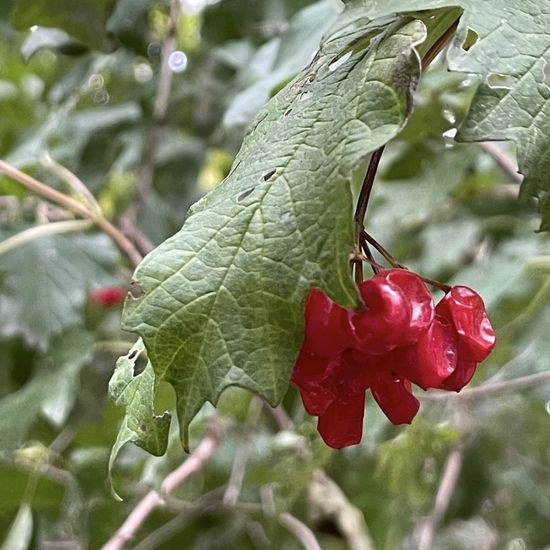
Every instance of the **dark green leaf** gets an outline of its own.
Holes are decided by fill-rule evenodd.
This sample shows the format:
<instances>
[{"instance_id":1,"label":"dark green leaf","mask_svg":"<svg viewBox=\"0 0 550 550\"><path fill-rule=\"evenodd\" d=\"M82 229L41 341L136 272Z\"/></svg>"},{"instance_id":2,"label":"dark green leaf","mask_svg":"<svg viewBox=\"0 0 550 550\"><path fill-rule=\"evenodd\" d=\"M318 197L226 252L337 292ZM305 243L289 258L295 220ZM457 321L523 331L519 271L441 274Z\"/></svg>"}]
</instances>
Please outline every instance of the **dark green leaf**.
<instances>
[{"instance_id":1,"label":"dark green leaf","mask_svg":"<svg viewBox=\"0 0 550 550\"><path fill-rule=\"evenodd\" d=\"M87 0L72 0L69 10L65 0L17 0L12 16L12 23L16 29L23 30L36 25L61 29L70 34L83 43L97 49L108 51L111 47L111 43L106 31L105 25L114 7L115 0L99 0L91 2Z\"/></svg>"}]
</instances>

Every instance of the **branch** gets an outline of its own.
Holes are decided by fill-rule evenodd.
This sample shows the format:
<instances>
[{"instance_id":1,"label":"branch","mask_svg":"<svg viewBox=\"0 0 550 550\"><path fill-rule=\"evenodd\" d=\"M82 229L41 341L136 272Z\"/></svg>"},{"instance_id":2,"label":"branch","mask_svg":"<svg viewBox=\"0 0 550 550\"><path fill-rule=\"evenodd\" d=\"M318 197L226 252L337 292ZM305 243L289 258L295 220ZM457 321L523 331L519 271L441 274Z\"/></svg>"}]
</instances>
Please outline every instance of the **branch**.
<instances>
[{"instance_id":1,"label":"branch","mask_svg":"<svg viewBox=\"0 0 550 550\"><path fill-rule=\"evenodd\" d=\"M422 526L420 533L419 550L432 550L435 531L445 514L447 510L455 489L462 466L463 460L463 451L462 447L458 447L450 453L445 464L435 500L434 508L431 514L427 517Z\"/></svg>"},{"instance_id":2,"label":"branch","mask_svg":"<svg viewBox=\"0 0 550 550\"><path fill-rule=\"evenodd\" d=\"M495 161L512 179L515 183L522 183L523 177L518 171L517 163L513 160L494 142L480 142L479 145L488 155L492 157Z\"/></svg>"},{"instance_id":3,"label":"branch","mask_svg":"<svg viewBox=\"0 0 550 550\"><path fill-rule=\"evenodd\" d=\"M550 382L550 371L547 371L525 376L506 381L491 383L485 383L475 387L466 389L458 393L440 392L429 394L421 395L421 398L435 401L453 399L466 399L484 397L493 394L525 387L533 386L539 384Z\"/></svg>"},{"instance_id":4,"label":"branch","mask_svg":"<svg viewBox=\"0 0 550 550\"><path fill-rule=\"evenodd\" d=\"M132 540L137 532L153 511L159 506L163 504L163 494L168 495L192 474L202 468L218 447L221 440L221 431L219 426L211 425L211 430L208 436L203 439L195 451L175 470L170 473L161 484L160 492L152 490L143 497L132 511L126 520L109 541L103 546L101 550L122 550L127 543Z\"/></svg>"},{"instance_id":5,"label":"branch","mask_svg":"<svg viewBox=\"0 0 550 550\"><path fill-rule=\"evenodd\" d=\"M166 119L174 74L169 64L169 58L176 48L177 42L177 27L181 9L181 0L172 0L170 10L170 26L163 43L160 64L160 71L156 94L153 107L152 125L144 145L144 153L143 162L141 166L136 198L121 219L121 225L127 231L135 234L140 232L135 228L138 213L152 187L155 171L156 152L158 148L162 127ZM143 241L146 246L148 241Z\"/></svg>"},{"instance_id":6,"label":"branch","mask_svg":"<svg viewBox=\"0 0 550 550\"><path fill-rule=\"evenodd\" d=\"M279 523L291 531L300 542L305 550L322 550L314 534L308 526L294 516L288 513L283 513L279 515Z\"/></svg>"},{"instance_id":7,"label":"branch","mask_svg":"<svg viewBox=\"0 0 550 550\"><path fill-rule=\"evenodd\" d=\"M336 482L329 477L323 470L316 470L313 474L309 487L308 498L312 508L311 513L319 521L326 519L333 521L344 539L349 550L373 550L374 546L363 515L359 509L349 502L348 498Z\"/></svg>"},{"instance_id":8,"label":"branch","mask_svg":"<svg viewBox=\"0 0 550 550\"><path fill-rule=\"evenodd\" d=\"M85 231L89 229L94 223L90 220L71 220L48 223L35 226L20 232L0 242L0 255L4 254L11 250L34 240L56 234Z\"/></svg>"},{"instance_id":9,"label":"branch","mask_svg":"<svg viewBox=\"0 0 550 550\"><path fill-rule=\"evenodd\" d=\"M75 214L87 219L91 220L105 233L109 236L121 251L136 266L140 263L142 256L132 243L125 237L123 233L104 217L88 207L67 195L52 188L29 175L24 173L13 166L0 159L0 172L35 193L50 201L61 205Z\"/></svg>"},{"instance_id":10,"label":"branch","mask_svg":"<svg viewBox=\"0 0 550 550\"><path fill-rule=\"evenodd\" d=\"M242 439L236 450L228 484L223 499L223 503L228 506L233 506L237 504L240 495L248 461L250 457L251 447L251 433L257 425L261 416L263 409L263 400L253 395L249 408L248 414L243 427L243 434Z\"/></svg>"}]
</instances>

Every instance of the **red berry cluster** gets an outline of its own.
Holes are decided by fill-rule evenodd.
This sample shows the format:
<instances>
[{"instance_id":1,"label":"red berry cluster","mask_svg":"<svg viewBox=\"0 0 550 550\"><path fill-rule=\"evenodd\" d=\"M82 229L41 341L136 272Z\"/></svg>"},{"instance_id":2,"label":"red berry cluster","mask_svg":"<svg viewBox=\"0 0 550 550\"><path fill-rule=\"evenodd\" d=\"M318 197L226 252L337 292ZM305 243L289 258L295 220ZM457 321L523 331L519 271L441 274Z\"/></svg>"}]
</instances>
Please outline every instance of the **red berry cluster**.
<instances>
[{"instance_id":1,"label":"red berry cluster","mask_svg":"<svg viewBox=\"0 0 550 550\"><path fill-rule=\"evenodd\" d=\"M419 403L411 391L411 382L424 389L433 388L458 392L470 381L478 364L488 356L495 344L495 336L480 296L468 287L454 286L437 305L420 276L404 269L394 269L380 272L358 286L365 306L361 311L349 311L337 305L318 289L311 290L305 309L305 338L292 375L292 381L299 389L305 408L309 414L318 416L318 430L326 443L333 448L341 448L361 441L365 396L365 391L370 388L375 400L391 422L395 424L410 423L418 411Z\"/></svg>"}]
</instances>

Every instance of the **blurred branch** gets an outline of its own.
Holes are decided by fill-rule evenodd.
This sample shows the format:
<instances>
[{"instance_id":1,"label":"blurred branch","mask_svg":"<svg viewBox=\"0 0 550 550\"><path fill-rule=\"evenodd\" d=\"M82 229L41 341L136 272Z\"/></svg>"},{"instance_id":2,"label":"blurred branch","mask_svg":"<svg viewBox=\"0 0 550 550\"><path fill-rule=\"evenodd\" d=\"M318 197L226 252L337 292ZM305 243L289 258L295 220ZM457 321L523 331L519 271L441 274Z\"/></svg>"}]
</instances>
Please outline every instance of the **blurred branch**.
<instances>
[{"instance_id":1,"label":"blurred branch","mask_svg":"<svg viewBox=\"0 0 550 550\"><path fill-rule=\"evenodd\" d=\"M423 399L436 401L454 399L466 399L482 397L495 393L499 393L503 391L509 391L525 387L534 386L540 383L550 382L550 371L546 371L539 373L525 376L506 381L491 383L485 383L475 387L466 389L458 393L453 394L448 392L439 392L431 394L420 395Z\"/></svg>"},{"instance_id":2,"label":"blurred branch","mask_svg":"<svg viewBox=\"0 0 550 550\"><path fill-rule=\"evenodd\" d=\"M0 255L1 255L13 249L37 239L56 234L85 231L89 229L94 223L90 220L72 220L66 221L54 222L35 226L20 232L0 242Z\"/></svg>"},{"instance_id":3,"label":"blurred branch","mask_svg":"<svg viewBox=\"0 0 550 550\"><path fill-rule=\"evenodd\" d=\"M138 213L153 185L155 170L156 155L160 139L162 128L166 119L173 78L173 72L169 64L169 59L172 53L176 50L178 22L181 11L181 0L172 0L170 10L170 25L163 43L160 64L160 71L157 89L153 107L152 125L144 145L144 154L140 172L136 198L121 218L121 225L126 234L133 237L134 241L144 252L148 252L153 248L148 240L136 226Z\"/></svg>"},{"instance_id":4,"label":"blurred branch","mask_svg":"<svg viewBox=\"0 0 550 550\"><path fill-rule=\"evenodd\" d=\"M374 546L367 528L363 514L359 509L351 504L342 490L323 470L316 470L313 474L312 480L309 486L309 499L313 509L312 513L319 519L329 519L333 521L346 541L349 550L373 550Z\"/></svg>"},{"instance_id":5,"label":"blurred branch","mask_svg":"<svg viewBox=\"0 0 550 550\"><path fill-rule=\"evenodd\" d=\"M41 157L41 162L44 167L48 169L57 176L86 201L92 210L99 214L101 213L101 209L95 198L84 183L72 172L52 158L48 152L45 152Z\"/></svg>"},{"instance_id":6,"label":"blurred branch","mask_svg":"<svg viewBox=\"0 0 550 550\"><path fill-rule=\"evenodd\" d=\"M209 434L204 438L196 449L182 464L165 478L161 485L160 492L152 490L139 501L126 520L109 541L103 546L101 550L121 550L134 536L153 511L164 502L163 495L168 495L192 474L202 468L215 451L220 443L221 439L221 428L212 422Z\"/></svg>"},{"instance_id":7,"label":"blurred branch","mask_svg":"<svg viewBox=\"0 0 550 550\"><path fill-rule=\"evenodd\" d=\"M305 550L322 550L314 534L308 526L294 516L288 513L283 513L279 515L279 523L291 531L300 542Z\"/></svg>"},{"instance_id":8,"label":"blurred branch","mask_svg":"<svg viewBox=\"0 0 550 550\"><path fill-rule=\"evenodd\" d=\"M435 531L443 518L447 510L455 489L462 466L463 460L463 448L459 446L451 452L445 463L440 483L437 492L433 511L425 520L422 525L420 530L419 545L419 550L432 550Z\"/></svg>"},{"instance_id":9,"label":"blurred branch","mask_svg":"<svg viewBox=\"0 0 550 550\"><path fill-rule=\"evenodd\" d=\"M480 142L479 145L488 155L492 157L495 161L515 182L520 183L523 181L523 176L518 173L518 168L517 163L513 160L494 142Z\"/></svg>"},{"instance_id":10,"label":"blurred branch","mask_svg":"<svg viewBox=\"0 0 550 550\"><path fill-rule=\"evenodd\" d=\"M228 484L227 488L223 497L224 504L231 506L237 504L241 490L251 449L251 440L252 432L258 423L263 409L263 402L258 396L253 396L250 403L248 414L243 427L244 433L241 443L237 446Z\"/></svg>"},{"instance_id":11,"label":"blurred branch","mask_svg":"<svg viewBox=\"0 0 550 550\"><path fill-rule=\"evenodd\" d=\"M72 212L86 219L92 220L101 230L109 236L118 247L129 259L136 266L139 264L142 258L140 253L121 231L105 218L88 207L67 195L54 189L19 170L13 166L0 159L0 172L37 194L45 198L66 208Z\"/></svg>"}]
</instances>

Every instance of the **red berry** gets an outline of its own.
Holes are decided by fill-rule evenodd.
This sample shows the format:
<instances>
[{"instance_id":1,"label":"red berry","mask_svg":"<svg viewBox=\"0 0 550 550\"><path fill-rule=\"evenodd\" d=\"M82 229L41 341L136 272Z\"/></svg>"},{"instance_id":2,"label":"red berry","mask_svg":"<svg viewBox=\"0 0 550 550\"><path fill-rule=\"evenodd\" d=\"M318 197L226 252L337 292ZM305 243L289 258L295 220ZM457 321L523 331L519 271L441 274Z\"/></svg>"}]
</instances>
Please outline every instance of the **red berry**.
<instances>
[{"instance_id":1,"label":"red berry","mask_svg":"<svg viewBox=\"0 0 550 550\"><path fill-rule=\"evenodd\" d=\"M109 287L105 287L91 291L89 295L90 301L98 305L109 307L123 302L127 293L127 289L120 287L111 286Z\"/></svg>"},{"instance_id":2,"label":"red berry","mask_svg":"<svg viewBox=\"0 0 550 550\"><path fill-rule=\"evenodd\" d=\"M305 308L305 318L306 322L303 349L316 355L329 356L341 352L351 344L351 329L348 311L334 303L320 289L311 289Z\"/></svg>"},{"instance_id":3,"label":"red berry","mask_svg":"<svg viewBox=\"0 0 550 550\"><path fill-rule=\"evenodd\" d=\"M422 332L428 329L434 317L434 306L432 298L424 283L416 274L402 269L397 269L379 273L369 280L362 282L359 286L360 292L367 308L365 311L356 312L352 320L355 331L357 348L373 354L385 353L397 347L406 345L416 342Z\"/></svg>"},{"instance_id":4,"label":"red berry","mask_svg":"<svg viewBox=\"0 0 550 550\"><path fill-rule=\"evenodd\" d=\"M398 424L411 423L418 411L419 407L419 401L411 394L411 384L407 380L395 377L389 374L385 374L378 377L371 389L374 397L381 409L393 424Z\"/></svg>"},{"instance_id":5,"label":"red berry","mask_svg":"<svg viewBox=\"0 0 550 550\"><path fill-rule=\"evenodd\" d=\"M454 373L457 367L458 359L457 339L453 327L446 319L436 316L428 330L421 334L416 344L396 350L398 365L396 370L402 376L424 389L433 388L439 388L442 382Z\"/></svg>"},{"instance_id":6,"label":"red berry","mask_svg":"<svg viewBox=\"0 0 550 550\"><path fill-rule=\"evenodd\" d=\"M318 418L318 431L327 445L333 448L338 449L348 446L357 444L361 441L362 435L363 421L365 402L365 392L334 403Z\"/></svg>"},{"instance_id":7,"label":"red berry","mask_svg":"<svg viewBox=\"0 0 550 550\"><path fill-rule=\"evenodd\" d=\"M453 373L446 379L442 381L438 388L440 389L459 392L465 385L469 383L475 373L477 367L477 363L472 361L463 360L459 358L457 367Z\"/></svg>"},{"instance_id":8,"label":"red berry","mask_svg":"<svg viewBox=\"0 0 550 550\"><path fill-rule=\"evenodd\" d=\"M454 286L438 304L436 308L436 313L449 320L454 327L458 336L460 357L469 361L480 362L484 360L494 348L496 339L492 326L487 316L482 298L473 290L464 286Z\"/></svg>"}]
</instances>

